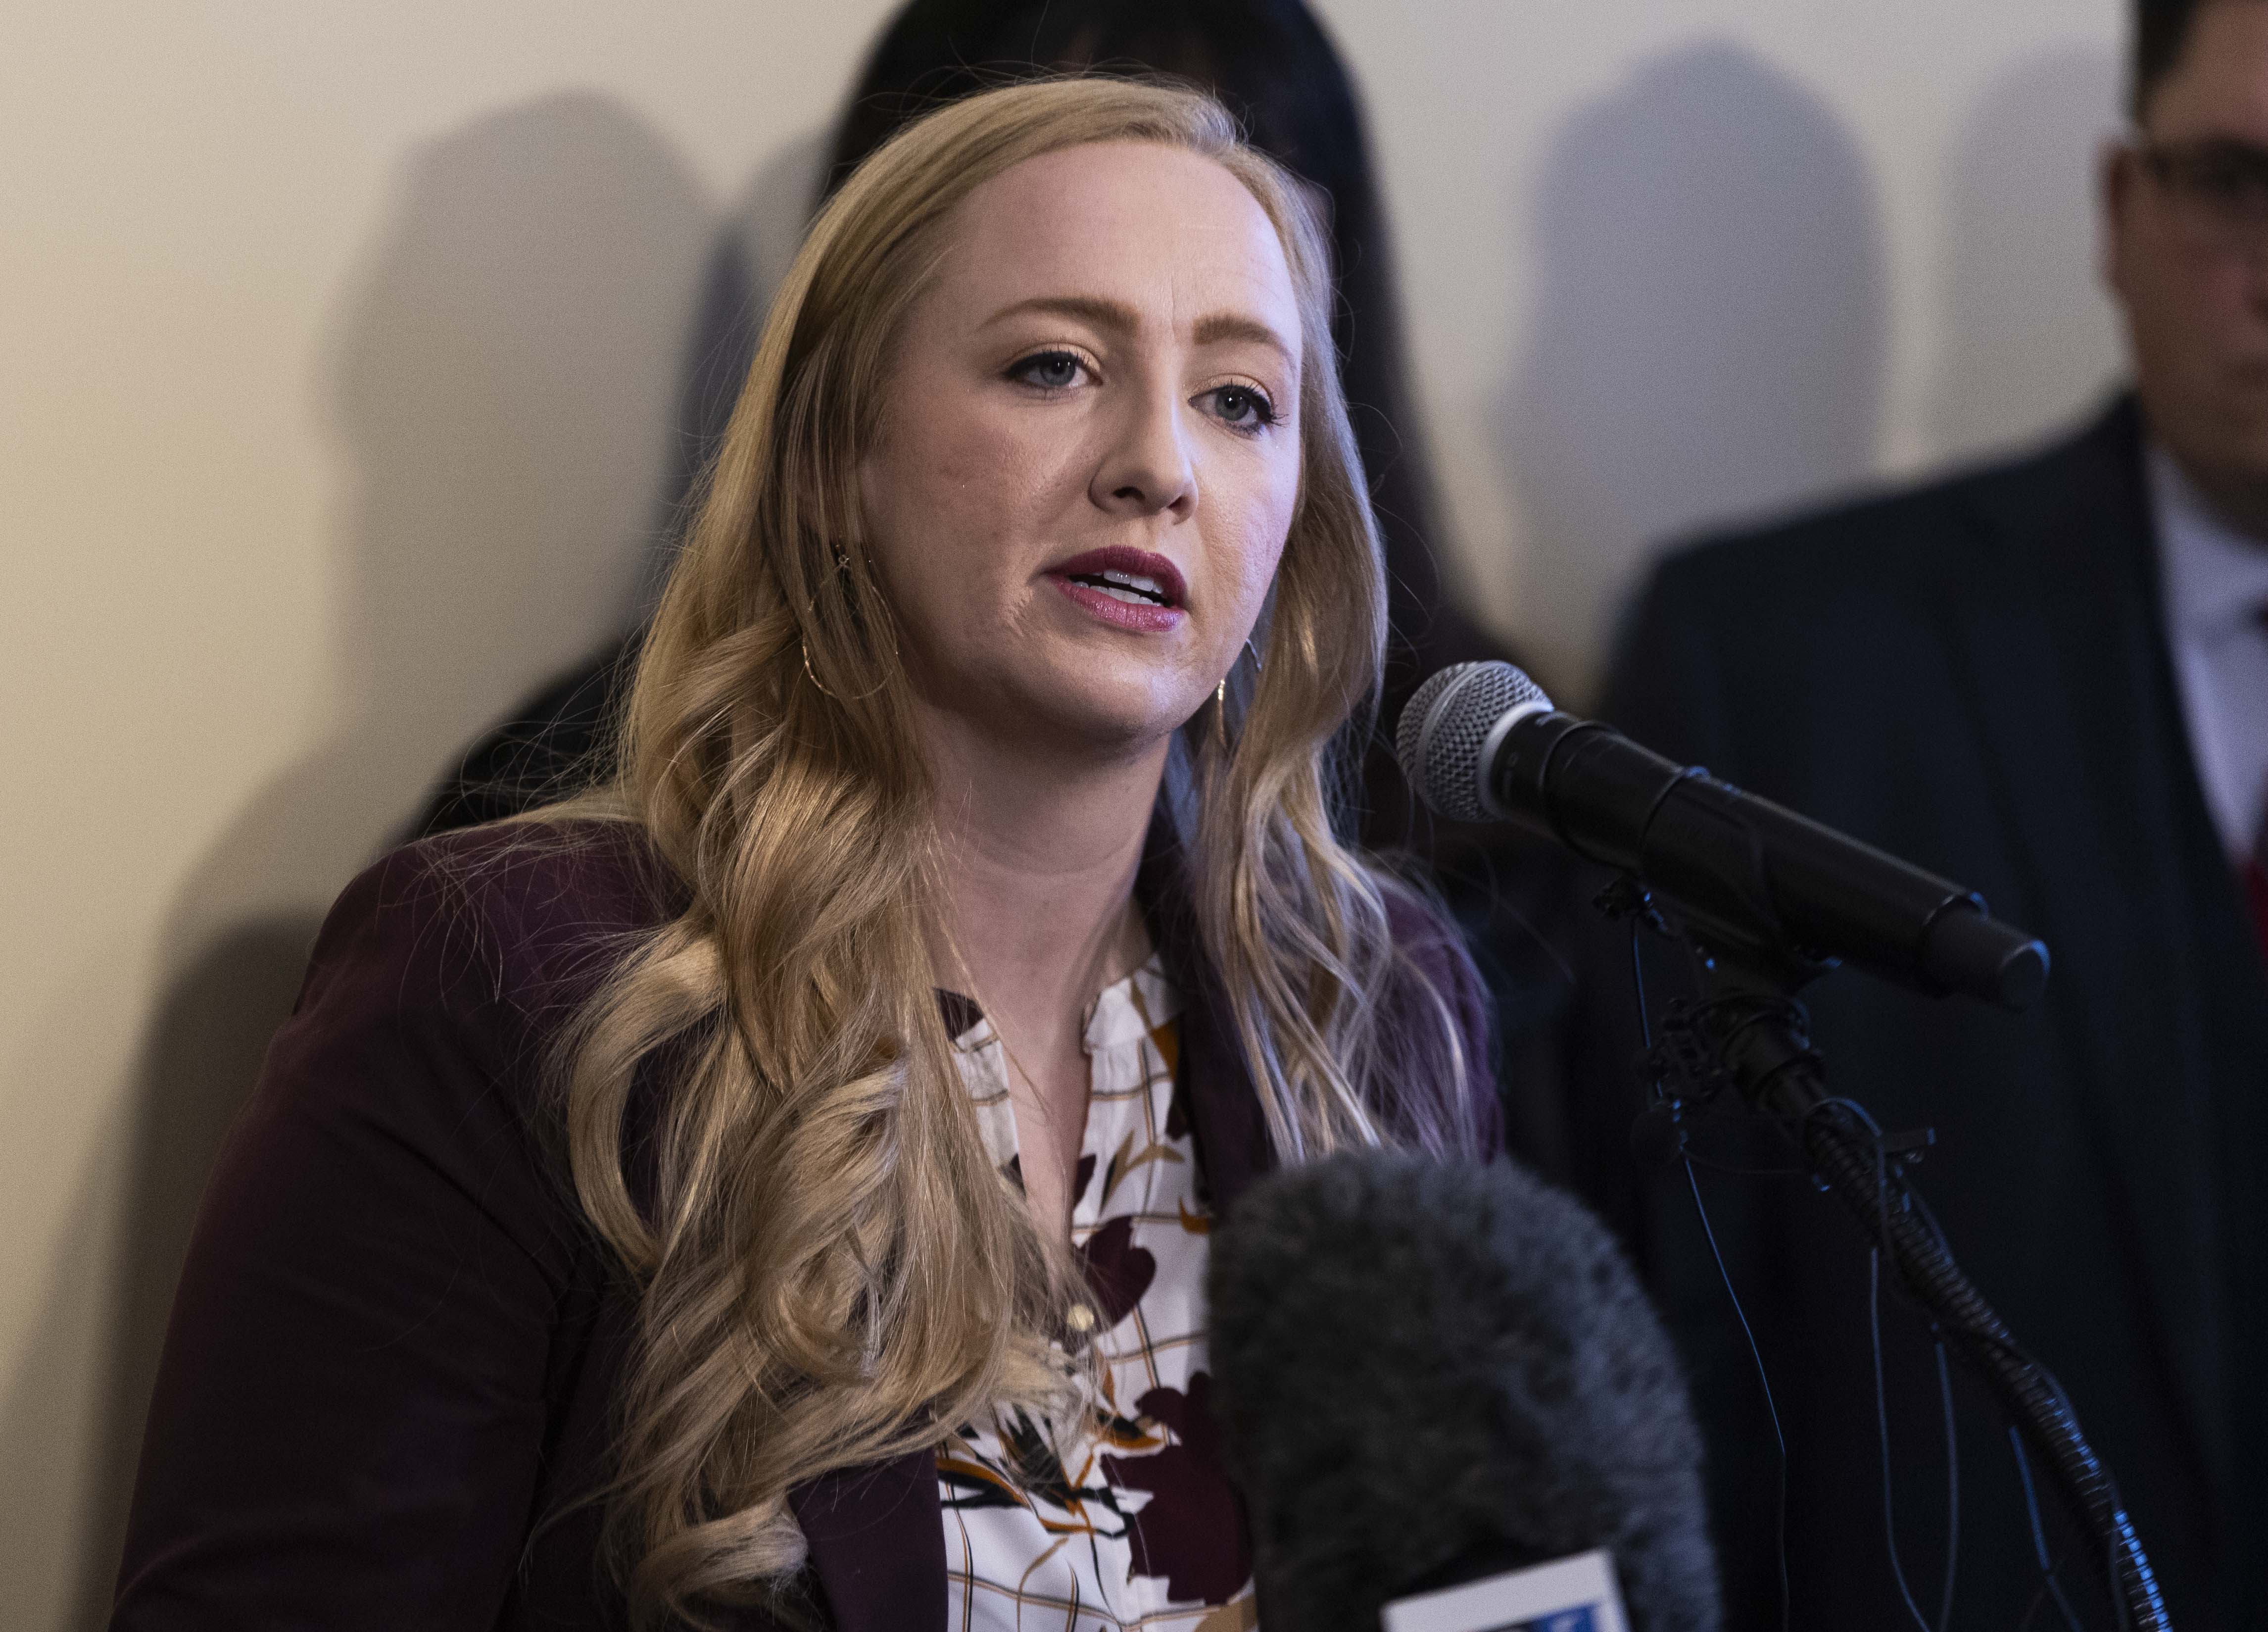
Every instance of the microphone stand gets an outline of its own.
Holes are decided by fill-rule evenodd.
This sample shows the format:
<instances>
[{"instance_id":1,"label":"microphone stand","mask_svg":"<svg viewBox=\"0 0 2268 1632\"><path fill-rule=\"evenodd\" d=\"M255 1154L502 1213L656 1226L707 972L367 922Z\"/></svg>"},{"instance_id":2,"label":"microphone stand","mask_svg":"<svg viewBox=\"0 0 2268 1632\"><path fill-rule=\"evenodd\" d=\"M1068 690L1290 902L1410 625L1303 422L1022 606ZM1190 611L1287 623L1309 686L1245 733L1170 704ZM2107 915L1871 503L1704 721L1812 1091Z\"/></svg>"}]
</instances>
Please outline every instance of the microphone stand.
<instances>
[{"instance_id":1,"label":"microphone stand","mask_svg":"<svg viewBox=\"0 0 2268 1632\"><path fill-rule=\"evenodd\" d=\"M1671 1074L1690 1077L1705 1098L1719 1083L1734 1086L1752 1110L1795 1127L1803 1159L1818 1182L1842 1200L2021 1432L2088 1539L2122 1626L2134 1632L2171 1632L2154 1572L2108 1472L2085 1437L2069 1402L2051 1377L2023 1351L2000 1318L1957 1265L1934 1227L1911 1205L1901 1162L1887 1156L1879 1135L1827 1088L1824 1062L1810 1045L1808 1014L1794 994L1831 966L1686 919L1683 936L1700 956L1702 999L1678 1008L1664 1024L1660 1058ZM1667 932L1643 885L1625 875L1600 899L1601 909L1615 919L1634 915Z\"/></svg>"}]
</instances>

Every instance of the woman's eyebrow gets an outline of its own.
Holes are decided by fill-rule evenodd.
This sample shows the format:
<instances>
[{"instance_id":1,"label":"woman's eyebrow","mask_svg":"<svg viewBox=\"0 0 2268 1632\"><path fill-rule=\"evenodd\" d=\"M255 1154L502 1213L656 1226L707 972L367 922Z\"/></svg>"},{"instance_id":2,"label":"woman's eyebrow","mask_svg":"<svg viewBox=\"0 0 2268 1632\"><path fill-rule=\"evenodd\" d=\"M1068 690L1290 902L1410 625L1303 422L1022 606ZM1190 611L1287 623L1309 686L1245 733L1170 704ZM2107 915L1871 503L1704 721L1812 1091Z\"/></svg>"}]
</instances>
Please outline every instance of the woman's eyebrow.
<instances>
[{"instance_id":1,"label":"woman's eyebrow","mask_svg":"<svg viewBox=\"0 0 2268 1632\"><path fill-rule=\"evenodd\" d=\"M1275 350L1287 365L1296 367L1299 359L1296 351L1268 324L1252 317L1233 314L1213 314L1199 320L1195 328L1195 342L1200 345L1232 341L1256 343Z\"/></svg>"},{"instance_id":2,"label":"woman's eyebrow","mask_svg":"<svg viewBox=\"0 0 2268 1632\"><path fill-rule=\"evenodd\" d=\"M1074 295L1035 296L1002 307L979 327L988 329L1016 316L1031 314L1067 317L1087 322L1099 329L1129 335L1140 328L1140 316L1130 306L1108 298ZM1297 365L1298 352L1272 327L1256 318L1235 313L1219 313L1199 319L1194 328L1194 340L1198 346L1232 341L1258 343L1276 351L1289 364Z\"/></svg>"},{"instance_id":3,"label":"woman's eyebrow","mask_svg":"<svg viewBox=\"0 0 2268 1632\"><path fill-rule=\"evenodd\" d=\"M1029 314L1069 317L1083 321L1101 329L1129 334L1139 328L1139 316L1129 306L1107 298L1073 295L1036 296L1015 302L993 314L980 328L988 329L1016 316Z\"/></svg>"}]
</instances>

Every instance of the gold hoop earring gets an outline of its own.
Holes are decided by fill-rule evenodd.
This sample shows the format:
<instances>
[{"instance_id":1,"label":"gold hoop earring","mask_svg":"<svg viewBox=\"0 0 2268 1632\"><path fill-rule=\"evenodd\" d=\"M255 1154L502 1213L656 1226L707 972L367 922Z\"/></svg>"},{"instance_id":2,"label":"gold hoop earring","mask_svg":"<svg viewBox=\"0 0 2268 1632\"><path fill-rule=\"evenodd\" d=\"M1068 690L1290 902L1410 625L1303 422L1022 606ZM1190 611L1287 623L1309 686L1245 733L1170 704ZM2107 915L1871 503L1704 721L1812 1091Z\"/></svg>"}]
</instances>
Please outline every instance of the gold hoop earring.
<instances>
[{"instance_id":1,"label":"gold hoop earring","mask_svg":"<svg viewBox=\"0 0 2268 1632\"><path fill-rule=\"evenodd\" d=\"M839 698L818 679L809 660L807 639L799 642L803 671L810 683L823 696L831 700L840 702Z\"/></svg>"},{"instance_id":2,"label":"gold hoop earring","mask_svg":"<svg viewBox=\"0 0 2268 1632\"><path fill-rule=\"evenodd\" d=\"M1229 746L1226 727L1226 677L1225 674L1216 687L1216 722L1217 736L1225 751ZM1239 661L1244 655L1251 658L1256 677L1263 670L1261 658L1249 636L1245 640Z\"/></svg>"}]
</instances>

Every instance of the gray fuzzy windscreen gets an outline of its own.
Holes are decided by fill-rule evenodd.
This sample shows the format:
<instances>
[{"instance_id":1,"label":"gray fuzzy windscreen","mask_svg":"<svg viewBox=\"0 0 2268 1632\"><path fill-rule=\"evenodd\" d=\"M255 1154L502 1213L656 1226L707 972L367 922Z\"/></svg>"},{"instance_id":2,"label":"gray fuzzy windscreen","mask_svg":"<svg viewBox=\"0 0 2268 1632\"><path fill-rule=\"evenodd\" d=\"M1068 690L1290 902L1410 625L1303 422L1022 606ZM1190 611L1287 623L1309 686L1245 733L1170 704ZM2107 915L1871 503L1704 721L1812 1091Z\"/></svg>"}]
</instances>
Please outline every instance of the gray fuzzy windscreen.
<instances>
[{"instance_id":1,"label":"gray fuzzy windscreen","mask_svg":"<svg viewBox=\"0 0 2268 1632\"><path fill-rule=\"evenodd\" d=\"M1232 1466L1251 1508L1263 1625L1271 1632L1376 1632L1381 1604L1413 1591L1605 1547L1612 1553L1635 1632L1716 1632L1720 1614L1700 1479L1701 1444L1671 1346L1615 1243L1579 1203L1510 1164L1446 1166L1411 1157L1370 1153L1340 1156L1277 1175L1248 1193L1216 1237L1210 1263L1211 1351Z\"/></svg>"}]
</instances>

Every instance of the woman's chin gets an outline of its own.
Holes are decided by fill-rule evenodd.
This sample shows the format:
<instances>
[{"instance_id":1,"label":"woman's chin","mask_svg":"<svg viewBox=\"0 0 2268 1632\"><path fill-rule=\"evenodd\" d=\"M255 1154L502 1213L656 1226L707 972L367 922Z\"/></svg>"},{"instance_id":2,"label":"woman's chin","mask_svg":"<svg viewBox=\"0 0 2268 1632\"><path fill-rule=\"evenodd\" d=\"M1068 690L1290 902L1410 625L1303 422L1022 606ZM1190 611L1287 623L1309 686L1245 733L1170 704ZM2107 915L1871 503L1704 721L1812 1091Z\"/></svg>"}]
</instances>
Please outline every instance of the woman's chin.
<instances>
[{"instance_id":1,"label":"woman's chin","mask_svg":"<svg viewBox=\"0 0 2268 1632\"><path fill-rule=\"evenodd\" d=\"M1188 687L1164 683L1153 676L1118 676L1092 672L1083 676L1055 677L1056 683L1027 688L1025 708L1020 712L1024 727L1063 752L1086 752L1106 759L1138 755L1163 742L1202 706L1202 696L1194 703L1182 695Z\"/></svg>"},{"instance_id":2,"label":"woman's chin","mask_svg":"<svg viewBox=\"0 0 2268 1632\"><path fill-rule=\"evenodd\" d=\"M917 713L932 714L939 727L975 747L989 740L994 751L1041 752L1074 760L1120 760L1159 747L1211 700L1212 688L1174 662L1136 661L1130 654L1081 642L1044 654L1048 661L1000 662L1003 654L983 654L993 661L964 666L946 662L914 665L910 678Z\"/></svg>"}]
</instances>

